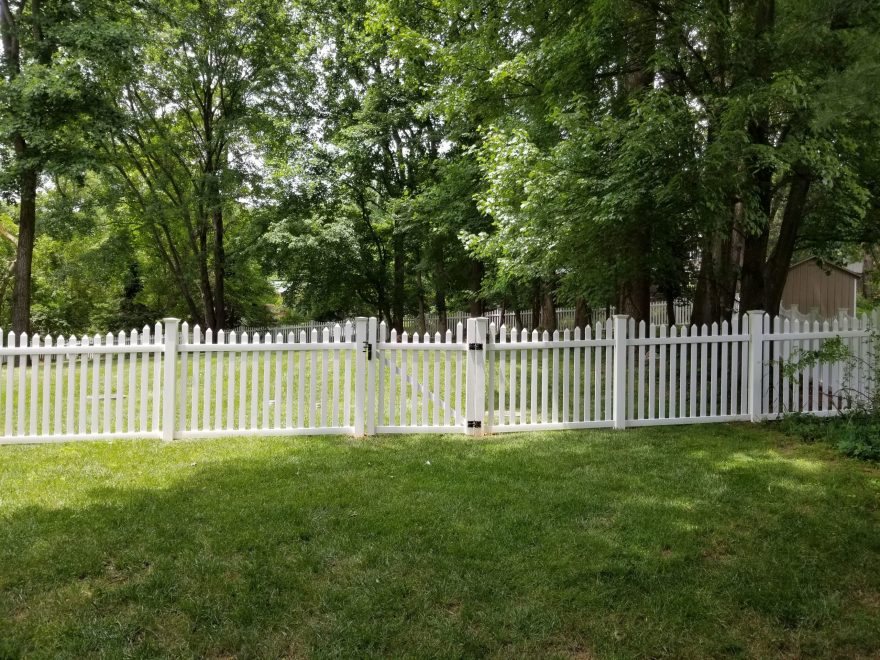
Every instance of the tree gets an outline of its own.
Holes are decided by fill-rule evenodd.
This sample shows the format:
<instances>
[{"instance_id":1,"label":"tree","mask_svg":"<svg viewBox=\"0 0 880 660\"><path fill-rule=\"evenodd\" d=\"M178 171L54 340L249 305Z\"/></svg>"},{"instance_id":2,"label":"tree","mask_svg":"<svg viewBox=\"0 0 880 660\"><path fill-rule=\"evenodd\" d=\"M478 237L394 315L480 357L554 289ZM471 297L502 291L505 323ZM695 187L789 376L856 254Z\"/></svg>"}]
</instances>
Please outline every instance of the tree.
<instances>
[{"instance_id":1,"label":"tree","mask_svg":"<svg viewBox=\"0 0 880 660\"><path fill-rule=\"evenodd\" d=\"M18 229L12 300L12 329L17 332L28 331L30 318L32 261L36 229L37 193L43 173L81 173L93 163L95 137L105 131L114 118L113 89L127 65L131 42L122 13L126 7L97 0L70 2L46 0L0 0L0 37L3 53L0 75L0 133L3 137L1 186L12 193L18 201Z\"/></svg>"},{"instance_id":2,"label":"tree","mask_svg":"<svg viewBox=\"0 0 880 660\"><path fill-rule=\"evenodd\" d=\"M227 241L229 222L243 219L243 201L258 202L263 188L259 180L269 173L260 144L264 134L273 132L273 120L298 100L297 65L294 58L297 31L290 6L280 0L260 0L244 3L221 0L146 3L137 20L149 36L145 41L139 75L126 84L119 100L126 112L126 124L105 143L106 152L114 166L125 198L167 269L193 320L212 329L222 327L230 321L226 290L228 264Z\"/></svg>"}]
</instances>

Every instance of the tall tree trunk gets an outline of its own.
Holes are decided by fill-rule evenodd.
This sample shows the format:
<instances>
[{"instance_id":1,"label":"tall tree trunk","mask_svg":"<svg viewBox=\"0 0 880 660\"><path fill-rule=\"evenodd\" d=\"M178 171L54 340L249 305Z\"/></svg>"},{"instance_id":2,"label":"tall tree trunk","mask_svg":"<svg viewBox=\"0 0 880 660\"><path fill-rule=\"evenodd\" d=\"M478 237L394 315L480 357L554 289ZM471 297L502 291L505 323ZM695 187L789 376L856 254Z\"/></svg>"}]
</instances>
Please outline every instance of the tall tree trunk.
<instances>
[{"instance_id":1,"label":"tall tree trunk","mask_svg":"<svg viewBox=\"0 0 880 660\"><path fill-rule=\"evenodd\" d=\"M649 222L646 226L642 218L630 218L626 255L629 267L620 286L620 299L617 312L631 315L638 321L648 319L650 310L650 256L652 241ZM630 100L638 97L651 87L654 79L653 56L656 48L657 26L657 15L646 6L636 5L633 25L622 89L623 113L630 113Z\"/></svg>"},{"instance_id":2,"label":"tall tree trunk","mask_svg":"<svg viewBox=\"0 0 880 660\"><path fill-rule=\"evenodd\" d=\"M650 253L651 237L648 227L634 233L631 244L633 269L621 284L619 300L617 308L619 313L630 315L638 322L643 320L648 321L650 316L651 290L650 268L648 262Z\"/></svg>"},{"instance_id":3,"label":"tall tree trunk","mask_svg":"<svg viewBox=\"0 0 880 660\"><path fill-rule=\"evenodd\" d=\"M811 177L805 167L797 166L789 190L779 234L776 243L765 267L764 310L773 315L778 314L781 298L786 281L800 228L804 219L809 191L812 183Z\"/></svg>"},{"instance_id":4,"label":"tall tree trunk","mask_svg":"<svg viewBox=\"0 0 880 660\"><path fill-rule=\"evenodd\" d=\"M227 314L225 299L225 279L226 261L224 242L224 223L222 209L216 208L213 213L213 226L214 234L213 238L214 300L214 316L217 329L226 327Z\"/></svg>"},{"instance_id":5,"label":"tall tree trunk","mask_svg":"<svg viewBox=\"0 0 880 660\"><path fill-rule=\"evenodd\" d=\"M403 236L397 231L395 231L392 243L393 253L393 276L391 310L392 318L391 325L401 333L403 329L403 321L405 306L404 295L405 297L405 249Z\"/></svg>"},{"instance_id":6,"label":"tall tree trunk","mask_svg":"<svg viewBox=\"0 0 880 660\"><path fill-rule=\"evenodd\" d=\"M472 260L471 265L469 283L469 287L472 292L472 297L469 303L469 315L472 317L478 317L483 315L484 309L484 302L481 296L482 281L484 273L484 266L482 262L477 260Z\"/></svg>"},{"instance_id":7,"label":"tall tree trunk","mask_svg":"<svg viewBox=\"0 0 880 660\"><path fill-rule=\"evenodd\" d=\"M552 333L556 331L558 327L558 321L557 317L555 295L549 282L545 282L542 287L541 324L544 330Z\"/></svg>"},{"instance_id":8,"label":"tall tree trunk","mask_svg":"<svg viewBox=\"0 0 880 660\"><path fill-rule=\"evenodd\" d=\"M39 173L34 167L22 171L20 178L20 196L18 238L14 271L14 282L11 311L12 330L17 334L30 331L31 283L33 251L35 239L36 211L36 195ZM24 141L17 137L16 144L20 143L24 151Z\"/></svg>"},{"instance_id":9,"label":"tall tree trunk","mask_svg":"<svg viewBox=\"0 0 880 660\"><path fill-rule=\"evenodd\" d=\"M417 288L418 310L418 326L420 331L424 336L428 331L427 325L425 296L423 282L423 276L420 268L417 273ZM419 260L418 254L416 259Z\"/></svg>"},{"instance_id":10,"label":"tall tree trunk","mask_svg":"<svg viewBox=\"0 0 880 660\"><path fill-rule=\"evenodd\" d=\"M215 309L210 275L208 265L207 231L204 222L200 218L200 226L198 240L198 251L197 255L200 289L205 317L206 326L212 329L216 329L216 321L214 313Z\"/></svg>"},{"instance_id":11,"label":"tall tree trunk","mask_svg":"<svg viewBox=\"0 0 880 660\"><path fill-rule=\"evenodd\" d=\"M443 260L442 246L439 253L439 258L435 259L434 278L433 276L435 306L438 316L438 330L442 333L448 329L447 320L446 281L446 275Z\"/></svg>"},{"instance_id":12,"label":"tall tree trunk","mask_svg":"<svg viewBox=\"0 0 880 660\"><path fill-rule=\"evenodd\" d=\"M667 325L671 326L676 325L675 302L675 296L672 292L667 292L666 299L666 305Z\"/></svg>"}]
</instances>

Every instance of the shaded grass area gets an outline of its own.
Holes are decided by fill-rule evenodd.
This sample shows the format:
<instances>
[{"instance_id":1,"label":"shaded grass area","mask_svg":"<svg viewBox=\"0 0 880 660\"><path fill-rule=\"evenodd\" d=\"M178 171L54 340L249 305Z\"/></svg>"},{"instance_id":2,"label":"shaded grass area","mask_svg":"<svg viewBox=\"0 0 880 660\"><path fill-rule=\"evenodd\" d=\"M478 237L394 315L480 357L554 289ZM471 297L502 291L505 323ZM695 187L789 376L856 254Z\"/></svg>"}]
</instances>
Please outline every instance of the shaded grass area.
<instances>
[{"instance_id":1,"label":"shaded grass area","mask_svg":"<svg viewBox=\"0 0 880 660\"><path fill-rule=\"evenodd\" d=\"M238 439L170 443L145 441L0 448L0 656L153 656L262 657L341 656L759 657L776 656L876 657L880 650L880 469L840 457L827 447L799 443L763 426L715 425L701 427L523 434L474 440L463 436L344 438Z\"/></svg>"}]
</instances>

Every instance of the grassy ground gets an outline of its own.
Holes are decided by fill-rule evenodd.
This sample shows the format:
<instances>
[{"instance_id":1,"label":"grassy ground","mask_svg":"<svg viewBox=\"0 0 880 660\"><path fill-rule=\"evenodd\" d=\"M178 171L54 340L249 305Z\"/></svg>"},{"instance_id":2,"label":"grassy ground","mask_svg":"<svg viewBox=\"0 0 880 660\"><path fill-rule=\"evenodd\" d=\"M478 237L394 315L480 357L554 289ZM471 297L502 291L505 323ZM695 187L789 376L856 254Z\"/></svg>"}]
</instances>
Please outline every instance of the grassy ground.
<instances>
[{"instance_id":1,"label":"grassy ground","mask_svg":"<svg viewBox=\"0 0 880 660\"><path fill-rule=\"evenodd\" d=\"M732 425L603 432L545 433L472 440L462 436L235 440L163 443L146 441L0 448L0 657L165 656L250 657L327 656L786 657L878 657L880 643L880 469L837 456L831 449L795 442L764 426Z\"/></svg>"}]
</instances>

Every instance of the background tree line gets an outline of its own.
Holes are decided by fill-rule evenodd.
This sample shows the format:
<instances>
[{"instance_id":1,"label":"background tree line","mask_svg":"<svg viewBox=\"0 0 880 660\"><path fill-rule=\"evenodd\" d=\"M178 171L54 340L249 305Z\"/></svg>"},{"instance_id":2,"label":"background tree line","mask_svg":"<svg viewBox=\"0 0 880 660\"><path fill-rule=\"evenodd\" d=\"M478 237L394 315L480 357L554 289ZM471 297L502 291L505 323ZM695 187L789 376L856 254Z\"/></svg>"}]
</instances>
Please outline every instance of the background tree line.
<instances>
[{"instance_id":1,"label":"background tree line","mask_svg":"<svg viewBox=\"0 0 880 660\"><path fill-rule=\"evenodd\" d=\"M0 323L5 328L66 333L129 328L172 313L213 328L285 318L329 319L376 313L397 327L406 315L492 307L533 310L553 329L556 305L574 305L583 324L593 309L613 305L640 319L647 315L650 299L694 299L696 323L729 319L737 295L743 307L777 311L788 267L800 253L841 261L874 250L880 225L880 7L872 0L619 0L136 0L0 0L2 67L0 87Z\"/></svg>"}]
</instances>

